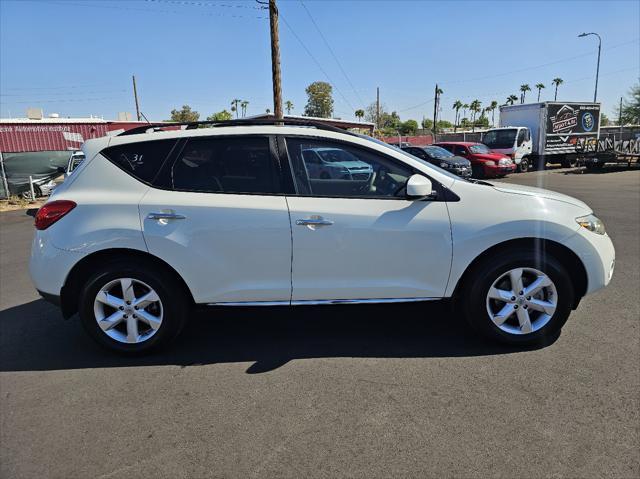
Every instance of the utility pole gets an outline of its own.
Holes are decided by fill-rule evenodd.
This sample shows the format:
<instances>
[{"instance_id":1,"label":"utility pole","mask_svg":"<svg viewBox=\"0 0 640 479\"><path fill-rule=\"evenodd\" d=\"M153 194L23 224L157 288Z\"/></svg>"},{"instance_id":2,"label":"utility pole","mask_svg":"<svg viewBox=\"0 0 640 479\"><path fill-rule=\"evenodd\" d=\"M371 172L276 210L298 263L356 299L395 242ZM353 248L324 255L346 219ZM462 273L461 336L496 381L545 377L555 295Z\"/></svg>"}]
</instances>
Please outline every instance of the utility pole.
<instances>
[{"instance_id":1,"label":"utility pole","mask_svg":"<svg viewBox=\"0 0 640 479\"><path fill-rule=\"evenodd\" d=\"M436 83L435 90L434 103L433 124L433 142L436 142L437 122L437 112L439 100L439 91L438 86Z\"/></svg>"},{"instance_id":2,"label":"utility pole","mask_svg":"<svg viewBox=\"0 0 640 479\"><path fill-rule=\"evenodd\" d=\"M618 122L620 127L622 127L622 117L623 101L623 97L620 98L619 111L619 120Z\"/></svg>"},{"instance_id":3,"label":"utility pole","mask_svg":"<svg viewBox=\"0 0 640 479\"><path fill-rule=\"evenodd\" d=\"M379 87L377 87L376 106L376 129L379 130L380 128L380 104Z\"/></svg>"},{"instance_id":4,"label":"utility pole","mask_svg":"<svg viewBox=\"0 0 640 479\"><path fill-rule=\"evenodd\" d=\"M274 111L275 118L278 120L283 120L282 96L281 81L280 56L279 43L278 18L278 10L276 4L276 0L269 0L269 14L270 24L271 46L272 68Z\"/></svg>"},{"instance_id":5,"label":"utility pole","mask_svg":"<svg viewBox=\"0 0 640 479\"><path fill-rule=\"evenodd\" d=\"M136 113L137 121L141 121L141 117L140 112L138 98L137 93L136 80L135 75L132 76L133 84L134 99L135 101Z\"/></svg>"},{"instance_id":6,"label":"utility pole","mask_svg":"<svg viewBox=\"0 0 640 479\"><path fill-rule=\"evenodd\" d=\"M599 42L598 47L597 67L596 74L594 94L594 104L597 100L597 94L598 84L599 70L601 50L601 38L599 34L594 32L589 32L591 33L583 33L577 36L580 37L584 37L592 35L597 37Z\"/></svg>"}]
</instances>

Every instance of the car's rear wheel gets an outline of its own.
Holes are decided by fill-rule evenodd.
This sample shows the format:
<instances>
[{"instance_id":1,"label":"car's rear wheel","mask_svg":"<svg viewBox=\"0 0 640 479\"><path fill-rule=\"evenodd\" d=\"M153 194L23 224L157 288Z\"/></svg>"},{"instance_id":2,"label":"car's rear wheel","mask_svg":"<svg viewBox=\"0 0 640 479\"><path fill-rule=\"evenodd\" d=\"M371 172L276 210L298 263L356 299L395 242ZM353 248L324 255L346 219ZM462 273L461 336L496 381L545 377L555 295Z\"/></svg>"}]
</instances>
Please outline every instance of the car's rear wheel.
<instances>
[{"instance_id":1,"label":"car's rear wheel","mask_svg":"<svg viewBox=\"0 0 640 479\"><path fill-rule=\"evenodd\" d=\"M135 263L116 262L106 266L104 270L93 274L86 282L80 298L79 311L81 320L88 333L100 344L112 350L123 353L142 353L162 347L172 340L181 330L186 320L188 308L188 302L181 286L171 274L150 263L143 262Z\"/></svg>"},{"instance_id":2,"label":"car's rear wheel","mask_svg":"<svg viewBox=\"0 0 640 479\"><path fill-rule=\"evenodd\" d=\"M524 345L533 344L552 337L559 332L570 314L574 293L568 272L560 262L547 254L540 255L532 251L513 249L502 254L488 258L476 267L466 279L460 299L463 303L463 310L467 320L473 328L488 338L506 343Z\"/></svg>"}]
</instances>

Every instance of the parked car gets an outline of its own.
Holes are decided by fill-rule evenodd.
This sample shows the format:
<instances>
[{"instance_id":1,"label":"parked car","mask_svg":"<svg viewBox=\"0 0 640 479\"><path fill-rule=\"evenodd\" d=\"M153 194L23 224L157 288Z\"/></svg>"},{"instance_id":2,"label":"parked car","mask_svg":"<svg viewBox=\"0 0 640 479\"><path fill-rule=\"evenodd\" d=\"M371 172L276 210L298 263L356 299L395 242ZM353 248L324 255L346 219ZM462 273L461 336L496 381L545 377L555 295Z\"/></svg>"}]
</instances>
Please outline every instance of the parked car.
<instances>
[{"instance_id":1,"label":"parked car","mask_svg":"<svg viewBox=\"0 0 640 479\"><path fill-rule=\"evenodd\" d=\"M370 165L361 161L355 156L344 150L336 148L315 148L302 151L309 178L318 179L368 179L372 172Z\"/></svg>"},{"instance_id":2,"label":"parked car","mask_svg":"<svg viewBox=\"0 0 640 479\"><path fill-rule=\"evenodd\" d=\"M73 153L69 159L66 170L64 172L64 176L65 180L85 159L85 155L82 151L78 151Z\"/></svg>"},{"instance_id":3,"label":"parked car","mask_svg":"<svg viewBox=\"0 0 640 479\"><path fill-rule=\"evenodd\" d=\"M471 163L474 178L490 178L503 177L516 171L516 166L512 160L507 156L503 154L491 151L487 146L481 143L467 142L440 142L435 144L448 150L454 154L468 159Z\"/></svg>"},{"instance_id":4,"label":"parked car","mask_svg":"<svg viewBox=\"0 0 640 479\"><path fill-rule=\"evenodd\" d=\"M419 158L449 171L457 175L465 178L470 177L472 173L471 162L464 158L455 155L449 151L441 147L433 145L428 146L412 147L404 147L403 150Z\"/></svg>"},{"instance_id":5,"label":"parked car","mask_svg":"<svg viewBox=\"0 0 640 479\"><path fill-rule=\"evenodd\" d=\"M79 312L80 321L96 342L121 353L140 353L165 345L181 331L193 305L246 306L413 302L451 299L474 328L489 338L520 346L554 337L584 296L608 285L613 274L615 251L603 224L583 201L551 191L507 184L465 180L374 139L320 124L287 120L282 126L242 119L206 128L148 132L148 125L116 136L87 140L83 146L86 159L37 212L29 271L39 293L61 307L64 318ZM310 177L305 150L339 150L370 167L370 178L327 179Z\"/></svg>"},{"instance_id":6,"label":"parked car","mask_svg":"<svg viewBox=\"0 0 640 479\"><path fill-rule=\"evenodd\" d=\"M36 179L33 180L33 192L36 198L42 197L49 196L53 190L57 185L55 181L47 177L46 178ZM25 199L29 200L34 199L29 185L29 181L27 177L26 182L21 185L21 189L20 196Z\"/></svg>"}]
</instances>

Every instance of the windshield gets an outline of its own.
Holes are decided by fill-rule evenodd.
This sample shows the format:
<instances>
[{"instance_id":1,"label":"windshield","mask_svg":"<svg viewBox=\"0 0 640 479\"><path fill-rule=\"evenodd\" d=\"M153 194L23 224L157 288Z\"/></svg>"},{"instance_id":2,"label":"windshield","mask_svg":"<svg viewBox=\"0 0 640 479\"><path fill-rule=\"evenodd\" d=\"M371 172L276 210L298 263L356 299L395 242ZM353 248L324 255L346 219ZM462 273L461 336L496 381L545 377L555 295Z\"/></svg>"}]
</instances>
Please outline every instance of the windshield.
<instances>
[{"instance_id":1,"label":"windshield","mask_svg":"<svg viewBox=\"0 0 640 479\"><path fill-rule=\"evenodd\" d=\"M439 167L420 158L418 158L403 150L394 147L382 141L372 137L366 135L358 134L355 135L359 137L373 142L379 145L385 146L391 150L396 153L401 153L406 156L413 160L417 161L431 169L437 170L437 172L446 176L450 178L458 181L462 180L469 181Z\"/></svg>"},{"instance_id":2,"label":"windshield","mask_svg":"<svg viewBox=\"0 0 640 479\"><path fill-rule=\"evenodd\" d=\"M479 144L477 145L473 145L469 146L469 148L472 153L481 154L491 153L490 149L485 145L483 144Z\"/></svg>"},{"instance_id":3,"label":"windshield","mask_svg":"<svg viewBox=\"0 0 640 479\"><path fill-rule=\"evenodd\" d=\"M482 139L482 143L486 145L490 148L511 148L514 146L515 140L517 133L517 129L507 129L503 130L492 130L486 133Z\"/></svg>"},{"instance_id":4,"label":"windshield","mask_svg":"<svg viewBox=\"0 0 640 479\"><path fill-rule=\"evenodd\" d=\"M435 146L428 146L424 148L428 155L434 158L438 159L442 159L454 157L455 155L449 151L441 147Z\"/></svg>"}]
</instances>

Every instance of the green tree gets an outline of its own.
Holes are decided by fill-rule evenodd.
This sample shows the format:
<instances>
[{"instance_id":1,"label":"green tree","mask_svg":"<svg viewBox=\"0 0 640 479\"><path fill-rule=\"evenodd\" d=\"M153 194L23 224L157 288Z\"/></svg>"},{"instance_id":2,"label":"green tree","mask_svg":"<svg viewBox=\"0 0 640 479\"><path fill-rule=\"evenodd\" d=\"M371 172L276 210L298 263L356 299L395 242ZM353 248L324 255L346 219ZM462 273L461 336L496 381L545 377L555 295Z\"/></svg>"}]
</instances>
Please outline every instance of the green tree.
<instances>
[{"instance_id":1,"label":"green tree","mask_svg":"<svg viewBox=\"0 0 640 479\"><path fill-rule=\"evenodd\" d=\"M365 111L363 109L359 109L355 111L355 115L357 119L358 118L359 121L362 121L362 119L365 115Z\"/></svg>"},{"instance_id":2,"label":"green tree","mask_svg":"<svg viewBox=\"0 0 640 479\"><path fill-rule=\"evenodd\" d=\"M540 97L541 91L542 89L546 88L544 84L540 83L539 83L535 85L535 87L538 91L537 101L539 102L540 101Z\"/></svg>"},{"instance_id":3,"label":"green tree","mask_svg":"<svg viewBox=\"0 0 640 479\"><path fill-rule=\"evenodd\" d=\"M491 123L493 127L495 124L495 111L498 106L498 102L494 100L493 100L487 108L487 111L492 113L492 119Z\"/></svg>"},{"instance_id":4,"label":"green tree","mask_svg":"<svg viewBox=\"0 0 640 479\"><path fill-rule=\"evenodd\" d=\"M221 111L213 114L211 116L207 117L207 121L228 121L232 119L232 114L228 111L225 109Z\"/></svg>"},{"instance_id":5,"label":"green tree","mask_svg":"<svg viewBox=\"0 0 640 479\"><path fill-rule=\"evenodd\" d=\"M552 84L556 85L555 86L554 102L555 101L557 101L557 95L559 84L560 86L563 82L563 79L557 77L552 80Z\"/></svg>"},{"instance_id":6,"label":"green tree","mask_svg":"<svg viewBox=\"0 0 640 479\"><path fill-rule=\"evenodd\" d=\"M242 117L245 117L246 115L246 111L249 104L249 101L243 100L240 104L241 109L242 113Z\"/></svg>"},{"instance_id":7,"label":"green tree","mask_svg":"<svg viewBox=\"0 0 640 479\"><path fill-rule=\"evenodd\" d=\"M476 99L476 100L472 101L470 105L470 110L472 113L472 121L473 131L475 131L475 129L476 121L475 123L477 112L478 114L481 110L481 103L480 101Z\"/></svg>"},{"instance_id":8,"label":"green tree","mask_svg":"<svg viewBox=\"0 0 640 479\"><path fill-rule=\"evenodd\" d=\"M520 91L522 92L521 97L521 103L523 103L525 102L526 94L527 91L531 91L531 89L529 85L528 84L524 84L520 86Z\"/></svg>"},{"instance_id":9,"label":"green tree","mask_svg":"<svg viewBox=\"0 0 640 479\"><path fill-rule=\"evenodd\" d=\"M433 128L433 122L431 119L423 117L423 119L421 123L422 128L426 130L432 130Z\"/></svg>"},{"instance_id":10,"label":"green tree","mask_svg":"<svg viewBox=\"0 0 640 479\"><path fill-rule=\"evenodd\" d=\"M284 105L288 115L290 114L292 109L294 108L294 104L290 100L286 100L288 101L285 101L285 105Z\"/></svg>"},{"instance_id":11,"label":"green tree","mask_svg":"<svg viewBox=\"0 0 640 479\"><path fill-rule=\"evenodd\" d=\"M270 114L271 112L272 111L268 108L266 108L265 112L267 113L265 114Z\"/></svg>"},{"instance_id":12,"label":"green tree","mask_svg":"<svg viewBox=\"0 0 640 479\"><path fill-rule=\"evenodd\" d=\"M171 121L184 123L189 122L193 122L198 121L200 114L196 111L192 110L189 105L183 105L181 110L177 110L175 109L171 111Z\"/></svg>"},{"instance_id":13,"label":"green tree","mask_svg":"<svg viewBox=\"0 0 640 479\"><path fill-rule=\"evenodd\" d=\"M241 100L239 99L235 99L231 101L231 111L236 113L235 114L235 115L237 119L239 115L238 106L241 102Z\"/></svg>"},{"instance_id":14,"label":"green tree","mask_svg":"<svg viewBox=\"0 0 640 479\"><path fill-rule=\"evenodd\" d=\"M332 87L328 82L317 81L310 84L305 90L308 96L307 104L305 107L304 114L308 116L324 118L330 118L333 113L333 108L334 102L332 96Z\"/></svg>"},{"instance_id":15,"label":"green tree","mask_svg":"<svg viewBox=\"0 0 640 479\"><path fill-rule=\"evenodd\" d=\"M399 127L400 126L399 130L402 136L403 135L407 135L412 136L416 134L419 125L418 125L417 121L416 121L412 119L407 120L407 121L400 123Z\"/></svg>"},{"instance_id":16,"label":"green tree","mask_svg":"<svg viewBox=\"0 0 640 479\"><path fill-rule=\"evenodd\" d=\"M601 113L600 116L600 126L609 126L610 122L610 121L606 114L605 113Z\"/></svg>"},{"instance_id":17,"label":"green tree","mask_svg":"<svg viewBox=\"0 0 640 479\"><path fill-rule=\"evenodd\" d=\"M438 124L437 125L438 129L448 129L454 127L454 126L450 121L446 120L438 120Z\"/></svg>"},{"instance_id":18,"label":"green tree","mask_svg":"<svg viewBox=\"0 0 640 479\"><path fill-rule=\"evenodd\" d=\"M464 106L462 102L460 100L456 100L453 105L452 107L455 111L454 129L454 133L456 131L459 118L459 110Z\"/></svg>"},{"instance_id":19,"label":"green tree","mask_svg":"<svg viewBox=\"0 0 640 479\"><path fill-rule=\"evenodd\" d=\"M624 100L621 113L619 107L616 109L618 117L621 121L621 125L634 124L640 124L640 83L631 88L628 98Z\"/></svg>"},{"instance_id":20,"label":"green tree","mask_svg":"<svg viewBox=\"0 0 640 479\"><path fill-rule=\"evenodd\" d=\"M506 104L513 105L518 98L516 95L512 94L511 96L510 94L506 101Z\"/></svg>"}]
</instances>

